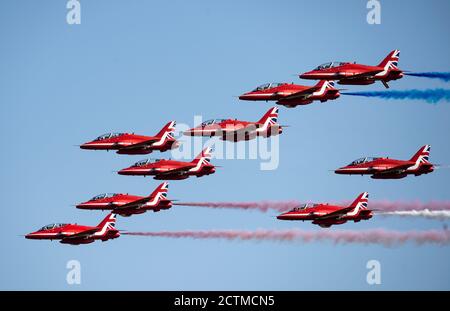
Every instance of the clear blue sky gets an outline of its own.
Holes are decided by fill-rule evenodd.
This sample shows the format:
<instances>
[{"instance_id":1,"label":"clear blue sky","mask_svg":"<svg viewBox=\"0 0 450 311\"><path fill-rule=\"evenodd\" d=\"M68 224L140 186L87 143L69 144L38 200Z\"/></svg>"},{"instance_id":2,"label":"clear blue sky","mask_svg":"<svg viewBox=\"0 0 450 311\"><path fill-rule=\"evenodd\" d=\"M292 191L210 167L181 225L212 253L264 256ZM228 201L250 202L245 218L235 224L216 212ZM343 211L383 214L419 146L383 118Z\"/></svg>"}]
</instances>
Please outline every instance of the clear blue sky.
<instances>
[{"instance_id":1,"label":"clear blue sky","mask_svg":"<svg viewBox=\"0 0 450 311\"><path fill-rule=\"evenodd\" d=\"M264 82L302 82L294 75L331 60L354 60L375 65L392 49L401 49L400 68L414 71L449 71L449 1L382 1L382 24L375 26L366 24L366 1L130 1L108 0L82 1L82 24L73 26L66 25L66 1L15 1L0 2L0 125L2 142L0 187L2 195L0 289L41 289L208 290L231 289L281 290L344 289L369 290L450 289L450 247L407 245L395 248L355 245L335 246L329 243L300 244L181 240L124 236L116 240L76 247L45 241L29 241L19 236L52 222L75 222L95 226L106 213L76 210L72 205L103 192L126 192L142 195L149 193L159 183L149 178L119 176L112 172L144 157L119 156L114 153L83 151L74 146L109 131L130 131L152 135L168 120L192 124L194 115L257 120L272 104L240 102L234 97ZM281 163L276 171L260 171L258 160L212 160L223 167L214 176L171 182L170 197L186 201L263 200L337 201L350 199L363 191L370 191L371 199L448 200L450 172L444 170L425 176L394 181L375 181L370 178L339 176L328 171L362 156L386 155L407 159L423 144L432 144L431 161L450 165L450 105L442 103L435 106L416 101L385 101L377 99L343 97L336 101L291 109L280 108L280 123L291 125L281 137ZM175 206L170 211L118 219L118 228L136 231L202 229L317 228L307 223L280 222L273 219L272 214ZM398 230L440 228L444 223L436 221L376 218L370 221L343 225L338 228L359 230L382 227ZM450 87L442 82L411 77L391 83L393 89ZM366 284L366 262L371 259L380 260L382 270L382 285L374 287ZM82 270L82 285L66 285L66 262L72 259L80 260ZM351 86L352 90L381 90L382 86L377 84L366 87Z\"/></svg>"}]
</instances>

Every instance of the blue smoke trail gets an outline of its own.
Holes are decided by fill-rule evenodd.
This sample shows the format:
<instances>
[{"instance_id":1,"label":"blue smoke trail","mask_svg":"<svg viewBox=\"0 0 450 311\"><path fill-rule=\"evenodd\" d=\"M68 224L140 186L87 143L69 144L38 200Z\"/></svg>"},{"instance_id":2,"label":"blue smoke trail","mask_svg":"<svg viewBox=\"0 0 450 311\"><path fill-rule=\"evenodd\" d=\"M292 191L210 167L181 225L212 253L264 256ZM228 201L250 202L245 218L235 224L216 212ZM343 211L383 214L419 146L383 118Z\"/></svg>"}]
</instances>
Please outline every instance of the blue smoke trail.
<instances>
[{"instance_id":1,"label":"blue smoke trail","mask_svg":"<svg viewBox=\"0 0 450 311\"><path fill-rule=\"evenodd\" d=\"M437 79L444 80L442 81L449 82L450 80L450 72L419 72L415 73L411 72L406 72L403 74L407 75L419 77L423 77Z\"/></svg>"},{"instance_id":2,"label":"blue smoke trail","mask_svg":"<svg viewBox=\"0 0 450 311\"><path fill-rule=\"evenodd\" d=\"M405 100L403 99L419 100L423 100L428 103L435 104L441 100L445 101L450 102L450 90L446 89L431 89L423 90L411 89L413 90L389 91L380 91L358 92L346 92L340 94L347 95L357 96L372 97L376 97L386 99Z\"/></svg>"}]
</instances>

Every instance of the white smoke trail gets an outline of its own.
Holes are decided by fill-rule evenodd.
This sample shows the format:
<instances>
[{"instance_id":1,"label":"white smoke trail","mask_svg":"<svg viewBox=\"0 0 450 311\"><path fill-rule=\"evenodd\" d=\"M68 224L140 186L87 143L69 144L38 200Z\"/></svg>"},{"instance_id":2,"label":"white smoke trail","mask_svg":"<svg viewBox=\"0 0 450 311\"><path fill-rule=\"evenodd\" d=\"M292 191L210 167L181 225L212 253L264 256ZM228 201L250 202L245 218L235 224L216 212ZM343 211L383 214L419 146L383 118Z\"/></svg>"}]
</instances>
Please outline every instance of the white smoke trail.
<instances>
[{"instance_id":1,"label":"white smoke trail","mask_svg":"<svg viewBox=\"0 0 450 311\"><path fill-rule=\"evenodd\" d=\"M431 201L427 202L413 201L390 201L384 200L386 201L375 201L369 202L370 209L382 211L405 211L420 210L441 211L450 211L450 201Z\"/></svg>"},{"instance_id":2,"label":"white smoke trail","mask_svg":"<svg viewBox=\"0 0 450 311\"><path fill-rule=\"evenodd\" d=\"M124 235L175 238L212 239L268 241L280 241L301 242L306 243L313 242L330 241L336 244L377 244L387 246L398 246L410 242L420 245L432 243L430 244L446 245L450 244L450 231L446 230L410 231L390 231L383 229L375 229L362 231L342 230L338 231L330 230L308 231L296 229L276 231L278 230L265 230L261 229L255 231L233 230L192 231L191 230L185 231L141 232L125 232Z\"/></svg>"},{"instance_id":3,"label":"white smoke trail","mask_svg":"<svg viewBox=\"0 0 450 311\"><path fill-rule=\"evenodd\" d=\"M450 218L450 211L443 210L439 211L431 211L427 209L422 210L400 211L384 212L376 213L377 215L388 216L392 216L392 215L404 217L423 217L431 219L446 220Z\"/></svg>"}]
</instances>

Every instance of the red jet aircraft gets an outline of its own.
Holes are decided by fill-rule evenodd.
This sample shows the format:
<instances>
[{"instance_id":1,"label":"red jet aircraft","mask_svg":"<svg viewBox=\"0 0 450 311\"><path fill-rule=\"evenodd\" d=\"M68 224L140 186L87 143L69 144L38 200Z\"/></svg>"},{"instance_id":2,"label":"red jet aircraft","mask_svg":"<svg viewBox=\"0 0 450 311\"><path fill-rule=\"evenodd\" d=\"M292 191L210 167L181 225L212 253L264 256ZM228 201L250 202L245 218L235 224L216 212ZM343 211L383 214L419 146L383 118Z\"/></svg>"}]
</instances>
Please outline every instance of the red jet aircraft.
<instances>
[{"instance_id":1,"label":"red jet aircraft","mask_svg":"<svg viewBox=\"0 0 450 311\"><path fill-rule=\"evenodd\" d=\"M301 74L299 78L318 80L316 79L337 80L339 84L354 85L367 85L372 84L376 81L381 81L386 88L390 88L387 82L399 79L403 77L403 71L397 68L400 54L400 50L393 50L378 66L370 66L347 62L332 62L321 65L311 71Z\"/></svg>"},{"instance_id":2,"label":"red jet aircraft","mask_svg":"<svg viewBox=\"0 0 450 311\"><path fill-rule=\"evenodd\" d=\"M108 214L105 218L99 225L95 227L78 225L79 224L52 224L45 226L40 229L25 236L25 238L30 239L60 240L60 243L76 245L92 243L96 240L102 240L103 242L108 240L118 238L120 235L119 231L115 228L116 214Z\"/></svg>"},{"instance_id":3,"label":"red jet aircraft","mask_svg":"<svg viewBox=\"0 0 450 311\"><path fill-rule=\"evenodd\" d=\"M277 100L277 104L290 108L296 107L298 105L306 105L311 103L316 100L324 101L336 99L340 96L339 89L334 88L334 83L326 80L322 80L314 86L307 86L285 83L270 83L262 85L250 92L243 94L238 98L242 100L261 101Z\"/></svg>"},{"instance_id":4,"label":"red jet aircraft","mask_svg":"<svg viewBox=\"0 0 450 311\"><path fill-rule=\"evenodd\" d=\"M359 159L354 161L347 166L335 170L335 174L360 175L372 175L371 177L375 179L400 179L412 174L416 176L433 172L435 166L429 162L429 155L431 147L430 145L425 145L419 149L419 151L409 160L398 160L380 157L368 157Z\"/></svg>"},{"instance_id":5,"label":"red jet aircraft","mask_svg":"<svg viewBox=\"0 0 450 311\"><path fill-rule=\"evenodd\" d=\"M282 127L277 124L278 112L278 107L273 107L267 111L265 115L257 122L251 122L229 119L214 119L206 121L194 128L188 130L183 133L184 135L193 136L218 136L223 140L235 142L245 140L251 140L258 136L267 137L282 134Z\"/></svg>"},{"instance_id":6,"label":"red jet aircraft","mask_svg":"<svg viewBox=\"0 0 450 311\"><path fill-rule=\"evenodd\" d=\"M188 178L190 176L195 176L199 177L212 174L215 172L215 166L210 163L211 153L212 149L209 147L203 150L195 159L190 162L175 161L175 160L158 159L152 162L148 159L137 162L133 166L120 170L117 174L124 175L138 175L142 176L151 175L157 180L180 180Z\"/></svg>"},{"instance_id":7,"label":"red jet aircraft","mask_svg":"<svg viewBox=\"0 0 450 311\"><path fill-rule=\"evenodd\" d=\"M171 121L165 125L161 131L155 136L144 136L127 133L110 133L102 135L90 142L84 144L80 146L81 149L100 150L117 150L117 154L126 154L130 155L141 154L148 154L155 150L162 152L178 147L179 143L175 140L174 135L176 121Z\"/></svg>"},{"instance_id":8,"label":"red jet aircraft","mask_svg":"<svg viewBox=\"0 0 450 311\"><path fill-rule=\"evenodd\" d=\"M142 214L149 210L156 212L168 209L172 207L172 203L171 200L167 199L168 183L164 182L157 187L149 196L144 197L126 194L109 193L97 195L88 201L78 204L76 207L80 209L93 210L112 210L112 213L121 215L122 216L130 216L134 214Z\"/></svg>"},{"instance_id":9,"label":"red jet aircraft","mask_svg":"<svg viewBox=\"0 0 450 311\"><path fill-rule=\"evenodd\" d=\"M327 228L333 225L342 224L351 221L358 222L362 220L367 220L372 218L373 214L371 210L367 209L369 193L365 192L360 194L354 202L347 207L337 206L322 203L318 204L311 203L305 204L290 211L277 216L278 219L283 220L300 220L304 221L307 220L324 228Z\"/></svg>"}]
</instances>

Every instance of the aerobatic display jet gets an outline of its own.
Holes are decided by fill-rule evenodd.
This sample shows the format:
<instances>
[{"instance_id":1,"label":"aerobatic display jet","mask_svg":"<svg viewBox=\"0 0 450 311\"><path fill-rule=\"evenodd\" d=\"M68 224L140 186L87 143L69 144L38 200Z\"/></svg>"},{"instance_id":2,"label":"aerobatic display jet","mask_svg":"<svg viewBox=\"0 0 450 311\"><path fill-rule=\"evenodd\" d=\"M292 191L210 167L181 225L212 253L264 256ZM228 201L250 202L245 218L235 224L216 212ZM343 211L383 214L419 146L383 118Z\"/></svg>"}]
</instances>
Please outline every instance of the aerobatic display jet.
<instances>
[{"instance_id":1,"label":"aerobatic display jet","mask_svg":"<svg viewBox=\"0 0 450 311\"><path fill-rule=\"evenodd\" d=\"M98 226L94 227L75 224L66 224L60 223L47 225L36 231L26 235L25 238L29 239L50 240L60 240L60 243L76 245L83 244L88 244L93 242L96 240L106 241L110 239L114 239L120 236L119 230L115 229L116 214L108 214Z\"/></svg>"},{"instance_id":2,"label":"aerobatic display jet","mask_svg":"<svg viewBox=\"0 0 450 311\"><path fill-rule=\"evenodd\" d=\"M159 159L152 161L148 159L140 161L129 167L119 171L118 174L123 175L132 175L145 176L149 175L154 176L153 178L157 180L181 180L193 176L201 177L205 175L209 175L215 173L215 166L210 163L212 148L207 147L193 160L191 162L177 161L173 160Z\"/></svg>"},{"instance_id":3,"label":"aerobatic display jet","mask_svg":"<svg viewBox=\"0 0 450 311\"><path fill-rule=\"evenodd\" d=\"M263 117L258 122L251 122L234 119L214 119L206 121L194 128L187 130L182 134L189 136L217 136L224 140L234 142L253 139L258 136L267 137L282 134L282 127L277 124L278 112L277 106L269 109Z\"/></svg>"},{"instance_id":4,"label":"aerobatic display jet","mask_svg":"<svg viewBox=\"0 0 450 311\"><path fill-rule=\"evenodd\" d=\"M121 215L122 216L130 216L134 214L141 214L150 211L156 212L168 209L172 207L172 201L167 198L168 182L164 182L157 187L150 195L145 197L133 195L116 193L108 193L97 195L88 201L78 204L76 207L80 209L93 210L112 210L112 213Z\"/></svg>"},{"instance_id":5,"label":"aerobatic display jet","mask_svg":"<svg viewBox=\"0 0 450 311\"><path fill-rule=\"evenodd\" d=\"M176 122L172 121L167 123L156 136L143 136L132 133L110 133L99 136L94 140L81 145L80 149L97 150L115 150L119 154L135 155L136 154L148 154L156 150L163 152L171 149L172 148L177 148L179 144L174 137L175 126Z\"/></svg>"},{"instance_id":6,"label":"aerobatic display jet","mask_svg":"<svg viewBox=\"0 0 450 311\"><path fill-rule=\"evenodd\" d=\"M333 225L343 224L349 221L358 222L362 220L367 220L373 217L373 212L367 208L369 194L365 192L359 195L354 202L347 207L337 206L324 203L309 203L295 208L276 217L281 220L293 220L312 221L312 223L324 228L327 228Z\"/></svg>"},{"instance_id":7,"label":"aerobatic display jet","mask_svg":"<svg viewBox=\"0 0 450 311\"><path fill-rule=\"evenodd\" d=\"M290 108L300 105L306 105L310 104L314 101L326 102L328 100L332 100L336 99L340 96L339 89L334 88L334 83L330 81L321 80L314 86L307 86L285 83L269 83L262 85L251 91L239 96L239 99L251 101L276 101L277 104Z\"/></svg>"},{"instance_id":8,"label":"aerobatic display jet","mask_svg":"<svg viewBox=\"0 0 450 311\"><path fill-rule=\"evenodd\" d=\"M372 84L376 81L381 81L386 88L389 88L388 82L392 80L396 80L403 77L403 71L397 68L400 54L400 50L394 50L388 54L388 55L381 63L376 66L371 66L358 64L355 62L330 62L319 66L313 70L302 74L299 77L303 79L322 80L337 80L339 84L348 85L368 85Z\"/></svg>"},{"instance_id":9,"label":"aerobatic display jet","mask_svg":"<svg viewBox=\"0 0 450 311\"><path fill-rule=\"evenodd\" d=\"M371 177L375 179L400 179L405 177L408 175L412 175L419 176L423 174L433 173L435 165L429 162L429 157L431 146L429 145L425 145L419 149L415 155L409 160L397 160L384 157L366 157L356 160L344 167L335 170L335 174L358 175L372 175Z\"/></svg>"}]
</instances>

